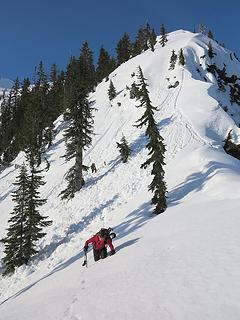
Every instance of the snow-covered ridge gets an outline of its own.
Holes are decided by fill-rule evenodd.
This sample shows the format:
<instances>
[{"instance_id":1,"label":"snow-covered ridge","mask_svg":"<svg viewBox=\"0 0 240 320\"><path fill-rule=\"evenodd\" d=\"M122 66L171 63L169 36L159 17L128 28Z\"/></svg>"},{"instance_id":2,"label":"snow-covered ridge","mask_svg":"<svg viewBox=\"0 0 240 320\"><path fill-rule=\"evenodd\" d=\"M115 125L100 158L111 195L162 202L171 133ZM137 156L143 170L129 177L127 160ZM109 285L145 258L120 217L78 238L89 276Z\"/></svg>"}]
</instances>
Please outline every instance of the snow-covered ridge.
<instances>
[{"instance_id":1,"label":"snow-covered ridge","mask_svg":"<svg viewBox=\"0 0 240 320\"><path fill-rule=\"evenodd\" d=\"M182 30L169 33L167 45L162 48L158 41L153 52L149 50L123 64L110 75L119 95L110 103L108 97L109 82L103 81L90 98L97 110L95 114L95 135L92 146L85 154L85 165L95 162L98 170L96 174L87 173L86 186L69 202L61 201L58 196L66 184L64 178L70 163L66 163L62 157L65 151L63 137L65 125L61 116L56 122L57 135L53 147L47 151L46 155L51 165L45 176L46 185L42 189L42 196L49 200L41 210L54 222L47 230L48 234L40 243L41 251L30 266L19 268L10 279L0 278L0 315L4 320L81 319L164 319L238 319L240 307L237 298L240 294L238 245L240 239L238 210L240 197L240 162L226 154L221 146L230 129L236 142L240 142L240 106L229 103L229 91L219 92L215 77L207 71L207 65L215 63L222 69L225 63L228 76L235 74L240 75L240 62L229 57L231 52L212 41L213 50L217 55L211 60L207 55L209 37ZM167 148L166 159L166 180L168 188L168 210L162 215L152 218L149 193L147 187L151 179L150 170L141 170L140 166L147 156L144 128L140 130L133 126L143 113L142 109L134 107L139 103L129 97L128 87L137 79L137 69L140 64L149 85L150 98L153 105L158 107L155 117ZM93 263L91 256L88 271L81 267L82 248L85 239L95 233L98 229L111 225L118 236L115 242L117 254L98 263ZM13 207L11 196L17 171L13 165L24 162L23 154L19 156L12 165L0 174L0 238L5 235L9 214ZM129 163L122 165L116 145L124 134L133 152ZM178 53L182 47L186 61L185 67L177 64L174 70L169 71L169 63L172 50ZM3 246L0 244L0 258L3 257ZM229 114L224 111L223 106L228 106ZM104 296L98 294L104 287ZM169 89L177 80L178 85Z\"/></svg>"}]
</instances>

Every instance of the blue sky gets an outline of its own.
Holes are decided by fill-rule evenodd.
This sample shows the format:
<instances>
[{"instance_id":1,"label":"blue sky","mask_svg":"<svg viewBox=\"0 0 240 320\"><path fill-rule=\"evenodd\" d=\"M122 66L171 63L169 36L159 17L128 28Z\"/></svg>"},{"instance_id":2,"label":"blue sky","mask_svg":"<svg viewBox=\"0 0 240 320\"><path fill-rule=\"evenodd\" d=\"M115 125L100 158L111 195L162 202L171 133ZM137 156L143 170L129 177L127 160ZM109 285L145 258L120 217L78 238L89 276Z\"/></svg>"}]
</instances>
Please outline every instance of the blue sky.
<instances>
[{"instance_id":1,"label":"blue sky","mask_svg":"<svg viewBox=\"0 0 240 320\"><path fill-rule=\"evenodd\" d=\"M223 3L217 0L200 0L196 2L188 0L172 0L168 1L156 0L88 0L84 1L80 0L15 0L5 1L1 0L0 32L1 36L0 65L0 77L7 77L14 80L18 75L21 79L27 76L31 78L35 66L42 59L47 72L52 63L56 63L60 68L64 70L71 54L79 56L79 50L84 40L87 40L97 59L100 46L103 45L110 53L114 54L116 44L125 31L133 40L139 27L147 22L154 28L158 35L160 26L163 22L168 32L180 29L193 30L195 25L202 23L212 30L214 35L219 42L224 43L230 49L234 51L239 55L240 51L240 41L238 35L240 24L239 14L240 10L240 0L234 0Z\"/></svg>"}]
</instances>

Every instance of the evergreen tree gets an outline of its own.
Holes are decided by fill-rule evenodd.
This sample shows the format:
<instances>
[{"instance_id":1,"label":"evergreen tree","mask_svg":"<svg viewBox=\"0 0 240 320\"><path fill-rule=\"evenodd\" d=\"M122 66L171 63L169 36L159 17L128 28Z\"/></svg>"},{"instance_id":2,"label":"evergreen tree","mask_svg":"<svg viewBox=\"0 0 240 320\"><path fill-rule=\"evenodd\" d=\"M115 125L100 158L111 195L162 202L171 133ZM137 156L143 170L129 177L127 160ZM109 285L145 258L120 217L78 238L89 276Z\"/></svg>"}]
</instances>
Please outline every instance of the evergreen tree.
<instances>
[{"instance_id":1,"label":"evergreen tree","mask_svg":"<svg viewBox=\"0 0 240 320\"><path fill-rule=\"evenodd\" d=\"M209 29L208 33L208 37L213 40L214 40L213 34L211 30Z\"/></svg>"},{"instance_id":2,"label":"evergreen tree","mask_svg":"<svg viewBox=\"0 0 240 320\"><path fill-rule=\"evenodd\" d=\"M203 24L199 24L198 29L198 33L201 33L205 35L206 33L206 28Z\"/></svg>"},{"instance_id":3,"label":"evergreen tree","mask_svg":"<svg viewBox=\"0 0 240 320\"><path fill-rule=\"evenodd\" d=\"M74 158L75 159L75 163L70 169L67 174L68 187L61 192L62 199L74 197L75 193L81 189L85 182L83 176L83 171L86 167L83 163L83 151L91 145L93 130L93 117L92 115L93 109L88 99L89 90L91 90L92 84L92 72L89 72L89 68L85 68L84 59L85 55L81 55L79 61L74 57L72 57L68 66L66 75L65 96L67 114L67 118L69 124L64 136L66 144L66 150L65 159L68 161ZM89 60L87 56L86 65Z\"/></svg>"},{"instance_id":4,"label":"evergreen tree","mask_svg":"<svg viewBox=\"0 0 240 320\"><path fill-rule=\"evenodd\" d=\"M181 47L179 54L179 65L180 65L184 66L185 64L185 58L184 57L182 48Z\"/></svg>"},{"instance_id":5,"label":"evergreen tree","mask_svg":"<svg viewBox=\"0 0 240 320\"><path fill-rule=\"evenodd\" d=\"M79 62L78 60L80 71L81 69L81 80L82 84L86 89L86 90L89 94L94 88L96 84L96 78L95 69L93 61L93 53L90 49L88 45L87 41L85 41L82 46L80 53Z\"/></svg>"},{"instance_id":6,"label":"evergreen tree","mask_svg":"<svg viewBox=\"0 0 240 320\"><path fill-rule=\"evenodd\" d=\"M50 90L49 91L47 95L47 98L48 112L46 120L46 126L44 130L44 138L43 145L48 147L47 148L51 147L53 139L55 133L54 128L54 122L64 111L64 85L65 77L64 72L59 73L55 64L53 64L51 68L50 78L51 84Z\"/></svg>"},{"instance_id":7,"label":"evergreen tree","mask_svg":"<svg viewBox=\"0 0 240 320\"><path fill-rule=\"evenodd\" d=\"M133 82L131 86L130 93L130 99L139 99L139 90L135 82Z\"/></svg>"},{"instance_id":8,"label":"evergreen tree","mask_svg":"<svg viewBox=\"0 0 240 320\"><path fill-rule=\"evenodd\" d=\"M42 231L43 228L51 225L52 221L46 219L49 217L40 215L39 211L39 207L46 203L46 199L40 199L40 193L39 188L45 184L41 175L41 171L36 169L30 158L30 174L28 177L26 212L27 215L24 235L25 239L23 247L23 252L26 262L27 263L32 256L38 253L36 246L38 241L46 235L46 233Z\"/></svg>"},{"instance_id":9,"label":"evergreen tree","mask_svg":"<svg viewBox=\"0 0 240 320\"><path fill-rule=\"evenodd\" d=\"M139 83L140 97L140 105L137 107L144 107L145 111L142 117L138 121L137 127L147 126L146 133L148 137L148 142L146 146L149 151L150 158L145 161L140 167L144 169L152 163L152 169L151 174L154 176L152 181L148 187L148 189L154 193L152 200L152 204L156 205L154 212L155 214L159 214L165 211L167 206L166 203L166 185L164 181L164 172L163 168L164 162L165 145L163 143L163 139L159 133L154 117L154 111L158 109L152 105L149 96L147 87L146 80L140 67L139 68L139 77L140 85Z\"/></svg>"},{"instance_id":10,"label":"evergreen tree","mask_svg":"<svg viewBox=\"0 0 240 320\"><path fill-rule=\"evenodd\" d=\"M160 35L161 35L160 39L160 43L162 46L163 48L168 40L167 39L166 30L163 24L162 24L160 28Z\"/></svg>"},{"instance_id":11,"label":"evergreen tree","mask_svg":"<svg viewBox=\"0 0 240 320\"><path fill-rule=\"evenodd\" d=\"M100 82L112 72L115 68L115 64L116 64L114 59L110 57L110 56L106 50L102 47L101 46L97 64L96 73L97 82Z\"/></svg>"},{"instance_id":12,"label":"evergreen tree","mask_svg":"<svg viewBox=\"0 0 240 320\"><path fill-rule=\"evenodd\" d=\"M142 53L142 52L147 50L151 45L150 40L151 36L151 32L149 24L147 23L148 24L144 27L140 27L137 34L135 41L133 45L133 55L135 56Z\"/></svg>"},{"instance_id":13,"label":"evergreen tree","mask_svg":"<svg viewBox=\"0 0 240 320\"><path fill-rule=\"evenodd\" d=\"M154 51L154 47L157 41L156 39L157 37L155 32L153 28L150 34L149 42L151 50Z\"/></svg>"},{"instance_id":14,"label":"evergreen tree","mask_svg":"<svg viewBox=\"0 0 240 320\"><path fill-rule=\"evenodd\" d=\"M125 62L129 60L131 55L131 45L129 37L130 36L126 33L125 32L123 36L119 41L116 48L117 58L117 64L120 65Z\"/></svg>"},{"instance_id":15,"label":"evergreen tree","mask_svg":"<svg viewBox=\"0 0 240 320\"><path fill-rule=\"evenodd\" d=\"M170 60L170 65L169 70L174 70L176 63L177 59L177 55L176 55L174 50L172 50L172 54Z\"/></svg>"},{"instance_id":16,"label":"evergreen tree","mask_svg":"<svg viewBox=\"0 0 240 320\"><path fill-rule=\"evenodd\" d=\"M36 71L36 84L33 88L31 92L31 102L29 105L30 109L27 116L29 123L33 136L31 139L34 144L33 146L34 152L37 157L37 165L39 166L41 163L41 157L44 150L44 143L43 138L45 129L48 123L49 111L47 100L47 98L49 87L48 78L44 70L43 63L41 60ZM29 144L28 147L32 147Z\"/></svg>"},{"instance_id":17,"label":"evergreen tree","mask_svg":"<svg viewBox=\"0 0 240 320\"><path fill-rule=\"evenodd\" d=\"M120 143L117 142L117 146L119 149L121 155L121 159L123 163L126 163L127 162L131 151L128 145L125 137L123 136Z\"/></svg>"},{"instance_id":18,"label":"evergreen tree","mask_svg":"<svg viewBox=\"0 0 240 320\"><path fill-rule=\"evenodd\" d=\"M37 253L36 244L38 240L45 236L46 233L42 232L43 227L49 226L53 221L45 221L46 217L41 216L38 211L38 207L43 205L46 201L45 199L40 199L38 188L44 184L40 175L38 175L39 171L36 171L32 166L31 173L28 177L26 168L23 164L20 174L17 178L17 182L14 184L19 187L17 189L13 195L13 201L17 203L12 213L11 212L12 217L9 220L10 225L8 229L7 236L1 240L5 245L5 256L3 260L6 267L4 275L14 272L15 267L19 267L23 264L27 264L31 257Z\"/></svg>"},{"instance_id":19,"label":"evergreen tree","mask_svg":"<svg viewBox=\"0 0 240 320\"><path fill-rule=\"evenodd\" d=\"M111 79L110 82L110 83L108 91L109 100L111 101L112 100L116 97L117 93L116 95L116 90L112 81Z\"/></svg>"},{"instance_id":20,"label":"evergreen tree","mask_svg":"<svg viewBox=\"0 0 240 320\"><path fill-rule=\"evenodd\" d=\"M25 240L24 235L26 226L26 222L27 200L27 192L28 186L27 171L25 166L22 166L21 171L14 185L18 187L16 191L13 194L13 201L17 203L12 213L11 214L11 218L7 221L10 225L7 230L7 234L5 238L0 241L4 243L5 247L4 254L5 252L5 257L3 258L3 262L6 268L4 274L5 275L9 274L14 272L15 267L18 267L27 262L27 260L24 254L23 248Z\"/></svg>"},{"instance_id":21,"label":"evergreen tree","mask_svg":"<svg viewBox=\"0 0 240 320\"><path fill-rule=\"evenodd\" d=\"M214 54L212 46L211 41L209 41L208 50L208 55L210 59L214 58Z\"/></svg>"},{"instance_id":22,"label":"evergreen tree","mask_svg":"<svg viewBox=\"0 0 240 320\"><path fill-rule=\"evenodd\" d=\"M15 158L19 151L19 147L17 142L16 137L20 123L19 120L19 112L20 90L20 84L18 78L15 81L13 86L10 91L9 96L5 98L3 102L1 107L0 124L0 129L1 143L0 152L3 153L3 163L8 164Z\"/></svg>"}]
</instances>

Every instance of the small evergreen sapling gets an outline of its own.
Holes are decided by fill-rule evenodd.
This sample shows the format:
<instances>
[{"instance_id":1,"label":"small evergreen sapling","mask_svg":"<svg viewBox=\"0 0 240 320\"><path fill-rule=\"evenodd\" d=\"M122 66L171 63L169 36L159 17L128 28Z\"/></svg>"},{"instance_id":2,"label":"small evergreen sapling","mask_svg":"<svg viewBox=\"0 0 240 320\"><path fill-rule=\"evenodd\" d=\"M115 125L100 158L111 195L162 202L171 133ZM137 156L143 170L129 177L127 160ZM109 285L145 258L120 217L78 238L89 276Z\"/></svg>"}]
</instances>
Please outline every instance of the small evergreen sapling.
<instances>
[{"instance_id":1,"label":"small evergreen sapling","mask_svg":"<svg viewBox=\"0 0 240 320\"><path fill-rule=\"evenodd\" d=\"M115 98L117 94L116 95L116 90L112 81L111 79L110 82L110 83L108 91L109 100L111 101Z\"/></svg>"},{"instance_id":2,"label":"small evergreen sapling","mask_svg":"<svg viewBox=\"0 0 240 320\"><path fill-rule=\"evenodd\" d=\"M133 82L131 86L130 93L130 99L139 99L139 91L138 87L137 87L135 82Z\"/></svg>"},{"instance_id":3,"label":"small evergreen sapling","mask_svg":"<svg viewBox=\"0 0 240 320\"><path fill-rule=\"evenodd\" d=\"M185 59L183 54L183 50L181 47L179 54L179 65L180 65L184 66L185 64Z\"/></svg>"},{"instance_id":4,"label":"small evergreen sapling","mask_svg":"<svg viewBox=\"0 0 240 320\"><path fill-rule=\"evenodd\" d=\"M120 143L117 142L117 146L119 149L121 156L122 162L125 163L127 162L130 155L131 150L130 149L126 140L125 136L123 136Z\"/></svg>"},{"instance_id":5,"label":"small evergreen sapling","mask_svg":"<svg viewBox=\"0 0 240 320\"><path fill-rule=\"evenodd\" d=\"M174 50L172 50L172 54L170 60L170 65L169 70L174 70L176 63L177 59L177 55L176 55Z\"/></svg>"}]
</instances>

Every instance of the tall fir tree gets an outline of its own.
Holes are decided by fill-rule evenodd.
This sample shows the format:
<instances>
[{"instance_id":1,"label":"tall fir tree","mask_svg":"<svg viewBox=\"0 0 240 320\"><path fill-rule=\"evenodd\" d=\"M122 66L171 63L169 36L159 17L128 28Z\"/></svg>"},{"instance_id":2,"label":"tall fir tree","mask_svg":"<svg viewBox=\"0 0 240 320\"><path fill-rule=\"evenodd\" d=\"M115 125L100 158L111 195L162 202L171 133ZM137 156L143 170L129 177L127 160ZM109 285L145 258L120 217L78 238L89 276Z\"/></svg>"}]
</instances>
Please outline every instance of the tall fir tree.
<instances>
[{"instance_id":1,"label":"tall fir tree","mask_svg":"<svg viewBox=\"0 0 240 320\"><path fill-rule=\"evenodd\" d=\"M17 176L17 180L14 184L18 188L14 192L12 196L13 200L16 204L11 214L11 218L8 220L9 226L7 229L7 234L5 238L0 241L5 244L5 248L4 252L6 256L2 259L5 266L5 270L4 275L10 274L14 272L15 268L27 263L27 259L24 255L24 251L23 249L25 241L24 233L25 231L27 215L27 208L28 186L28 180L26 167L23 165L20 172L19 176Z\"/></svg>"},{"instance_id":2,"label":"tall fir tree","mask_svg":"<svg viewBox=\"0 0 240 320\"><path fill-rule=\"evenodd\" d=\"M98 83L100 82L106 77L114 70L116 66L116 62L115 61L101 45L99 56L97 63L96 74L97 81Z\"/></svg>"},{"instance_id":3,"label":"tall fir tree","mask_svg":"<svg viewBox=\"0 0 240 320\"><path fill-rule=\"evenodd\" d=\"M47 234L43 232L43 228L51 225L53 221L47 220L48 216L42 216L39 212L39 208L46 203L47 199L41 199L40 194L39 188L45 183L41 174L41 170L37 170L35 166L31 162L31 158L29 162L30 164L30 173L28 177L26 212L27 215L24 235L25 239L23 247L24 256L27 262L29 261L31 257L38 253L37 245L38 241Z\"/></svg>"},{"instance_id":4,"label":"tall fir tree","mask_svg":"<svg viewBox=\"0 0 240 320\"><path fill-rule=\"evenodd\" d=\"M57 68L56 64L53 64L51 68L50 77L50 81L51 85L47 95L47 100L48 110L46 122L46 127L44 131L44 146L47 146L47 148L51 147L53 140L55 132L54 129L54 122L64 111L64 85L65 77L64 72L59 72Z\"/></svg>"},{"instance_id":5,"label":"tall fir tree","mask_svg":"<svg viewBox=\"0 0 240 320\"><path fill-rule=\"evenodd\" d=\"M124 33L123 37L121 38L117 44L116 48L117 60L117 64L120 65L125 62L129 60L131 56L131 44L129 36L127 33Z\"/></svg>"},{"instance_id":6,"label":"tall fir tree","mask_svg":"<svg viewBox=\"0 0 240 320\"><path fill-rule=\"evenodd\" d=\"M82 46L80 50L80 54L78 62L80 71L81 73L81 80L82 84L88 93L89 93L93 90L96 85L96 79L95 68L93 60L93 53L90 49L87 41L85 41Z\"/></svg>"},{"instance_id":7,"label":"tall fir tree","mask_svg":"<svg viewBox=\"0 0 240 320\"><path fill-rule=\"evenodd\" d=\"M45 236L46 233L42 232L43 228L50 225L52 221L46 221L47 217L42 216L39 214L38 207L43 205L46 201L45 199L40 199L39 187L44 184L42 178L34 168L31 169L31 174L27 175L27 170L25 165L23 165L19 175L15 184L18 188L13 195L13 201L17 203L12 213L11 212L12 217L8 221L10 225L7 231L7 236L1 240L5 245L5 256L3 259L6 269L4 273L6 275L12 273L16 267L18 267L29 262L30 258L38 252L37 248L36 248L38 240Z\"/></svg>"},{"instance_id":8,"label":"tall fir tree","mask_svg":"<svg viewBox=\"0 0 240 320\"><path fill-rule=\"evenodd\" d=\"M79 61L74 57L72 57L68 66L66 75L65 96L67 114L66 119L70 122L64 135L66 146L66 150L65 159L68 161L75 158L75 163L68 171L66 179L68 182L67 188L60 193L62 199L69 199L74 197L76 192L80 190L85 183L83 176L83 170L87 168L83 163L83 153L85 149L91 145L93 132L93 116L92 114L94 109L88 99L89 92L93 87L93 68L86 68L86 66L89 62L89 56L83 55L81 51ZM83 62L86 57L86 63Z\"/></svg>"},{"instance_id":9,"label":"tall fir tree","mask_svg":"<svg viewBox=\"0 0 240 320\"><path fill-rule=\"evenodd\" d=\"M114 85L111 79L110 82L110 83L108 91L109 100L111 101L115 98L117 94L116 95L116 90Z\"/></svg>"},{"instance_id":10,"label":"tall fir tree","mask_svg":"<svg viewBox=\"0 0 240 320\"><path fill-rule=\"evenodd\" d=\"M47 97L49 88L48 78L44 70L43 63L41 60L36 70L36 74L35 79L36 83L31 92L31 103L28 118L30 122L32 133L35 136L31 139L34 139L34 144L33 148L37 156L37 165L40 166L42 158L42 154L44 150L44 143L43 139L46 126L48 122L49 110L47 101Z\"/></svg>"},{"instance_id":11,"label":"tall fir tree","mask_svg":"<svg viewBox=\"0 0 240 320\"><path fill-rule=\"evenodd\" d=\"M19 151L18 141L16 141L16 137L20 123L19 120L19 112L20 90L20 84L18 78L17 78L14 83L13 87L12 87L8 96L3 101L1 106L0 125L0 134L1 138L0 147L0 152L3 153L3 163L8 164L15 158Z\"/></svg>"},{"instance_id":12,"label":"tall fir tree","mask_svg":"<svg viewBox=\"0 0 240 320\"><path fill-rule=\"evenodd\" d=\"M162 24L160 28L160 35L161 35L160 39L160 43L162 46L163 48L168 40L167 37L166 30L163 24Z\"/></svg>"},{"instance_id":13,"label":"tall fir tree","mask_svg":"<svg viewBox=\"0 0 240 320\"><path fill-rule=\"evenodd\" d=\"M142 53L142 52L148 50L151 45L150 46L151 30L149 24L147 23L145 27L140 27L137 34L135 41L133 45L133 55L135 56Z\"/></svg>"},{"instance_id":14,"label":"tall fir tree","mask_svg":"<svg viewBox=\"0 0 240 320\"><path fill-rule=\"evenodd\" d=\"M178 64L179 62L179 66L180 65L184 66L185 64L185 60L183 52L183 50L181 47L178 58L179 60Z\"/></svg>"},{"instance_id":15,"label":"tall fir tree","mask_svg":"<svg viewBox=\"0 0 240 320\"><path fill-rule=\"evenodd\" d=\"M174 70L177 60L177 55L176 55L174 50L172 50L172 54L170 60L170 65L169 70Z\"/></svg>"},{"instance_id":16,"label":"tall fir tree","mask_svg":"<svg viewBox=\"0 0 240 320\"><path fill-rule=\"evenodd\" d=\"M157 39L156 41L157 37L154 29L152 29L151 33L150 31L149 43L151 50L154 51L154 47L157 41Z\"/></svg>"},{"instance_id":17,"label":"tall fir tree","mask_svg":"<svg viewBox=\"0 0 240 320\"><path fill-rule=\"evenodd\" d=\"M165 165L164 160L164 156L166 149L164 144L163 139L159 133L156 122L154 118L154 112L158 109L152 105L149 96L149 92L147 88L147 84L143 74L142 70L139 65L139 77L140 105L137 107L144 107L145 111L141 118L137 122L136 127L141 128L143 126L147 126L146 133L148 140L146 147L149 151L149 158L140 167L146 169L152 163L152 167L151 174L153 175L153 179L149 186L148 185L148 190L154 193L153 197L151 201L155 206L154 213L159 214L165 211L167 207L166 200L166 185L164 179L164 173L163 165Z\"/></svg>"},{"instance_id":18,"label":"tall fir tree","mask_svg":"<svg viewBox=\"0 0 240 320\"><path fill-rule=\"evenodd\" d=\"M126 140L125 136L124 135L121 139L120 143L118 142L117 141L117 146L119 149L119 151L121 155L121 159L123 163L126 163L127 162L130 155L131 150L130 149Z\"/></svg>"}]
</instances>

